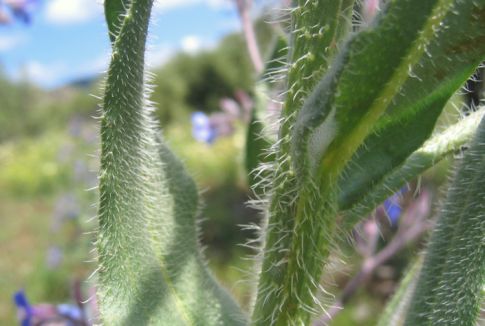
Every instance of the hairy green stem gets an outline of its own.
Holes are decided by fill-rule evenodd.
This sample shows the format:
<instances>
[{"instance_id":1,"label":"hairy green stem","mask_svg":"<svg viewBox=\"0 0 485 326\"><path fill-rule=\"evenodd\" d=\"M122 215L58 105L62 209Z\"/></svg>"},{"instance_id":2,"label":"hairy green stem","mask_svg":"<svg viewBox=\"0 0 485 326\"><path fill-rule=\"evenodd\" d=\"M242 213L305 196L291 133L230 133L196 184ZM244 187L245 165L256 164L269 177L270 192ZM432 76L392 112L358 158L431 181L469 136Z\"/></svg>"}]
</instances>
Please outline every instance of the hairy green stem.
<instances>
[{"instance_id":1,"label":"hairy green stem","mask_svg":"<svg viewBox=\"0 0 485 326\"><path fill-rule=\"evenodd\" d=\"M353 0L320 0L313 2L299 1L292 10L292 21L293 31L291 35L287 83L288 89L283 110L272 183L272 192L270 196L270 203L267 209L267 224L265 228L265 237L263 245L262 262L256 300L253 308L252 321L253 325L266 325L274 323L281 312L286 297L284 284L287 276L287 261L294 232L294 220L296 215L298 196L298 186L289 155L290 135L296 113L301 107L303 100L329 66L329 61L337 49L337 45L346 32L350 28Z\"/></svg>"},{"instance_id":2,"label":"hairy green stem","mask_svg":"<svg viewBox=\"0 0 485 326\"><path fill-rule=\"evenodd\" d=\"M423 266L406 320L405 326L415 325L474 325L483 297L482 287L485 282L485 208L484 204L485 192L485 120L483 118L476 135L470 147L459 166L449 190L446 202L441 210L441 214L431 238Z\"/></svg>"},{"instance_id":3,"label":"hairy green stem","mask_svg":"<svg viewBox=\"0 0 485 326\"><path fill-rule=\"evenodd\" d=\"M101 318L104 325L171 325L246 325L246 318L226 291L219 286L206 268L198 248L195 218L198 207L198 194L197 187L180 162L163 143L151 113L145 81L144 63L145 45L152 1L142 0L106 0L107 19L113 50L106 84L101 124L101 173L100 177L99 226L97 245L99 266L98 273L98 295Z\"/></svg>"},{"instance_id":4,"label":"hairy green stem","mask_svg":"<svg viewBox=\"0 0 485 326\"><path fill-rule=\"evenodd\" d=\"M139 257L141 252L150 252L154 250L146 243L138 240L147 236L147 209L153 209L153 204L148 202L149 198L140 190L156 182L151 176L160 174L153 166L156 156L153 131L149 126L153 123L145 110L144 91L144 60L145 44L150 13L151 2L135 1L121 21L122 25L118 36L113 41L113 51L106 85L101 124L101 162L99 216L99 231L97 245L99 264L98 278L99 282L98 295L102 320L107 325L126 324L131 319L130 315L137 304L133 298L144 292L143 286L138 280L140 264L149 265L157 264L152 256ZM111 286L114 282L119 284L115 287ZM146 143L142 143L139 139L144 139Z\"/></svg>"}]
</instances>

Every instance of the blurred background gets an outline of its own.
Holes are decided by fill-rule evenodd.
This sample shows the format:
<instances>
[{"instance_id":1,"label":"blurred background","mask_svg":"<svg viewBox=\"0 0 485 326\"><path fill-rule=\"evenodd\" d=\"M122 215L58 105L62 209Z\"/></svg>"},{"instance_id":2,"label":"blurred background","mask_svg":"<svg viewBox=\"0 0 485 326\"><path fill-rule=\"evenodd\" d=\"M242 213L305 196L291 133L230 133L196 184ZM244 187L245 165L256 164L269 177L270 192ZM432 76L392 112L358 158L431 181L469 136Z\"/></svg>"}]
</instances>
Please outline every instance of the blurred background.
<instances>
[{"instance_id":1,"label":"blurred background","mask_svg":"<svg viewBox=\"0 0 485 326\"><path fill-rule=\"evenodd\" d=\"M17 325L17 312L13 296L20 307L24 296L31 304L75 304L93 295L92 283L86 281L95 268L92 244L96 225L97 179L99 142L97 121L103 77L109 58L109 43L101 3L93 0L0 0L0 325ZM248 31L243 29L245 14L249 13L259 49L264 59L271 50L274 37L280 31L278 2L260 2L221 0L171 0L157 2L151 27L147 63L154 74L152 99L156 104L156 113L170 147L183 159L202 191L203 209L200 213L201 242L206 247L205 254L214 273L247 309L249 295L247 283L241 282L253 262L244 259L252 252L241 245L255 234L239 225L260 222L260 214L245 203L250 199L245 158L246 134L260 68L248 51ZM437 196L439 186L446 181L447 161L423 176L420 191L413 185L383 207L376 217L363 224L353 243L345 241L341 252L335 254L326 280L337 295L358 272L363 261L387 246L397 234L404 232L399 225L399 218L427 220L435 214L432 199ZM421 247L420 239L427 229L424 221L423 228L362 280L357 288L347 290L346 309L338 313L333 325L372 325L410 260ZM456 111L450 104L442 124L456 120ZM452 100L459 107L461 95ZM381 223L381 231L374 227Z\"/></svg>"}]
</instances>

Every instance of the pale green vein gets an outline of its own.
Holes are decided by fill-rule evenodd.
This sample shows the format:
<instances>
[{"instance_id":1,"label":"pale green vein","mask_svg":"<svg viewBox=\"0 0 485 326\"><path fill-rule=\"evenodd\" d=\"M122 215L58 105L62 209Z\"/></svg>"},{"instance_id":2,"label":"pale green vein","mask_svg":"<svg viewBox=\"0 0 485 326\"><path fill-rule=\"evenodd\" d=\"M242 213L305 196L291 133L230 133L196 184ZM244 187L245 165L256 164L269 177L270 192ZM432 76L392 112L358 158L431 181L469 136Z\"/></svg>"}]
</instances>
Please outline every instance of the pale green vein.
<instances>
[{"instance_id":1,"label":"pale green vein","mask_svg":"<svg viewBox=\"0 0 485 326\"><path fill-rule=\"evenodd\" d=\"M321 175L327 174L331 179L336 180L338 175L365 138L371 131L373 126L386 110L393 99L398 93L405 82L409 77L413 67L419 62L425 52L427 46L432 40L436 33L436 29L440 26L446 15L450 11L453 6L453 0L442 0L437 3L430 16L410 50L406 56L396 68L392 76L378 96L375 99L369 109L348 136L346 136L336 150L329 152L323 159L321 166Z\"/></svg>"},{"instance_id":2,"label":"pale green vein","mask_svg":"<svg viewBox=\"0 0 485 326\"><path fill-rule=\"evenodd\" d=\"M485 107L471 114L442 132L438 133L424 143L423 146L410 155L402 165L398 167L383 179L380 183L375 185L373 189L365 194L353 207L343 212L343 225L346 230L350 230L359 220L363 218L387 198L391 196L408 182L452 153L458 150L472 138L476 131L481 120L485 114ZM338 204L340 207L344 206L343 202Z\"/></svg>"}]
</instances>

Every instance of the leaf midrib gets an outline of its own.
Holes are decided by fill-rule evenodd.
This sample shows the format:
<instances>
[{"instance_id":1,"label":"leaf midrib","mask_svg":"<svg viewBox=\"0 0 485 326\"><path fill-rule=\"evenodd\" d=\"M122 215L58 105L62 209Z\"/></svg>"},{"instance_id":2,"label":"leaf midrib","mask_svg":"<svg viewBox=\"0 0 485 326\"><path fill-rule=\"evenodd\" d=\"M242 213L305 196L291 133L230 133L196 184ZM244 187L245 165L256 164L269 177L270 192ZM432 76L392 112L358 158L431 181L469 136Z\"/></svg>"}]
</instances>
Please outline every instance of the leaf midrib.
<instances>
[{"instance_id":1,"label":"leaf midrib","mask_svg":"<svg viewBox=\"0 0 485 326\"><path fill-rule=\"evenodd\" d=\"M385 112L387 108L398 93L406 81L409 77L409 68L415 66L420 60L425 52L426 46L431 42L434 37L435 32L433 28L440 25L453 6L454 0L440 0L436 4L422 28L419 32L419 36L414 42L410 50L393 73L391 77L382 90L376 97L367 111L347 137L344 138L339 146L335 146L333 151L330 151L323 157L320 170L320 174L324 179L337 180L337 177L351 158L353 154L361 144L367 135L371 132L374 125Z\"/></svg>"}]
</instances>

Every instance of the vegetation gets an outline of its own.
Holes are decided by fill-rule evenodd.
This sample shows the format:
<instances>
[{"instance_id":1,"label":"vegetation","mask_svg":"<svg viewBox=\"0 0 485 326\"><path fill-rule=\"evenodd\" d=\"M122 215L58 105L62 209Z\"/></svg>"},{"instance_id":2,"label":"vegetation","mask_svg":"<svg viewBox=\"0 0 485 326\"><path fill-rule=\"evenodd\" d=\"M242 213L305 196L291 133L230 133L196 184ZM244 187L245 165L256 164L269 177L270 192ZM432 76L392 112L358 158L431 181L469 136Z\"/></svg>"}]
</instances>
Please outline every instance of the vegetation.
<instances>
[{"instance_id":1,"label":"vegetation","mask_svg":"<svg viewBox=\"0 0 485 326\"><path fill-rule=\"evenodd\" d=\"M99 164L96 157L98 128L99 99L88 94L100 94L98 80L85 88L73 85L47 93L25 82L15 84L0 77L0 93L3 102L0 117L0 215L5 224L0 234L0 248L5 254L0 261L0 324L15 324L10 295L22 287L33 302L64 302L70 299L70 282L86 279L97 266L91 262L95 210L91 205L101 193L100 220L97 243L101 269L98 277L103 324L229 324L322 324L402 325L406 318L409 325L459 324L473 325L482 296L484 277L483 208L475 198L483 198L483 131L471 142L485 111L481 109L465 118L456 111L464 105L458 91L485 55L481 38L485 32L479 13L485 10L484 1L386 1L378 18L359 19L360 1L318 1L314 8L299 2L283 25L294 30L273 43L274 31L262 20L255 25L264 50L272 59L257 83L241 34L228 35L215 49L191 55L183 53L156 71L150 96L156 106L148 110L142 56L118 56L118 68L111 68L102 112L103 164L102 193L84 191L96 186ZM212 145L196 143L191 135L190 116L194 110L217 114L221 97L234 97L241 90L254 98L253 118L249 126L238 121L232 137L220 138ZM147 1L134 1L108 18L115 53L130 53L135 42L125 46L119 36L142 22L133 12L148 14ZM454 157L461 161L436 228L430 197L437 197ZM113 76L126 76L125 59L137 67L137 81L130 78L130 97L117 96ZM279 132L271 132L276 119L265 119L269 96L285 102ZM399 219L380 206L369 220L368 214L397 191L403 192ZM249 177L260 214L244 205L249 193L243 163L250 170L259 165L264 168ZM416 261L416 255L425 245L418 238L434 227L427 255ZM149 111L162 122L163 140ZM372 123L362 114L380 109ZM260 234L260 238L243 247L236 246ZM397 294L383 311L385 303L394 290ZM241 259L256 250L256 260ZM239 225L255 223L263 229L254 226L241 230ZM208 246L203 258L199 246ZM117 7L122 1L105 1Z\"/></svg>"},{"instance_id":2,"label":"vegetation","mask_svg":"<svg viewBox=\"0 0 485 326\"><path fill-rule=\"evenodd\" d=\"M446 103L485 57L485 48L473 41L485 36L485 25L479 13L485 10L485 1L438 0L425 2L412 0L387 2L383 10L369 26L351 35L354 1L296 1L292 9L285 93L277 141L272 146L274 158L270 164L262 164L267 189L263 207L267 220L261 233L262 243L255 279L257 289L250 315L246 315L211 276L202 260L196 240L195 217L198 203L196 187L180 161L172 154L158 133L147 98L144 71L145 43L152 2L112 0L105 3L107 20L112 42L113 52L104 95L101 125L101 148L99 226L97 238L99 299L101 320L108 325L155 324L308 325L326 309L321 299L326 290L319 283L335 243L348 232L357 220L355 211L364 208L371 212L382 193L390 197L407 180L421 172L416 163L429 167L444 156L443 148L456 148L463 143L460 136L447 133L430 136ZM418 281L423 287L407 297L412 301L404 315L405 325L432 325L436 323L472 325L478 315L485 270L485 252L481 243L483 236L482 176L483 140L479 131L464 159L431 241ZM481 131L484 125L481 112L472 115L470 124ZM442 246L451 239L451 251ZM466 275L466 282L461 281L461 275Z\"/></svg>"},{"instance_id":3,"label":"vegetation","mask_svg":"<svg viewBox=\"0 0 485 326\"><path fill-rule=\"evenodd\" d=\"M32 303L48 302L59 303L71 301L72 282L87 279L95 268L91 254L93 238L96 191L85 191L97 185L98 122L100 81L93 78L90 83L77 83L47 92L26 81L14 83L0 76L0 93L2 97L2 107L0 111L0 216L5 223L0 236L0 249L4 254L0 262L0 324L13 325L17 322L11 295L23 287ZM212 98L212 104L192 104L185 95L205 81L199 79L193 80L187 75L179 80L186 92L170 96L172 120L164 119L164 126L171 146L183 160L201 188L205 189L204 220L200 224L200 238L207 247L212 267L228 286L241 278L242 272L233 268L246 268L247 262L234 258L235 251L245 255L246 251L237 246L253 233L241 231L238 225L256 220L256 212L243 205L249 196L240 151L244 137L244 125L237 125L235 136L220 139L210 146L196 142L191 134L190 114L197 110L217 111L217 93L231 98L238 89L251 90L253 85L231 84L224 87L227 93L221 94L217 86L229 81L223 75L241 76L252 82L252 72L240 63L248 61L241 35L231 34L214 49L191 55L183 54L175 57L165 66L155 68L156 75L167 74L169 70L182 71L185 64L198 71L211 70L224 74L216 74L214 86L206 90L208 97ZM156 79L152 100L167 103L163 89L168 83L161 79ZM239 286L233 290L244 302L248 290ZM90 282L84 284L84 300L90 296ZM65 204L66 200L74 203L74 215ZM161 105L157 105L155 115L164 116ZM52 255L60 262L51 267L49 260ZM57 218L61 221L58 229L52 230ZM226 62L223 68L216 65Z\"/></svg>"}]
</instances>

